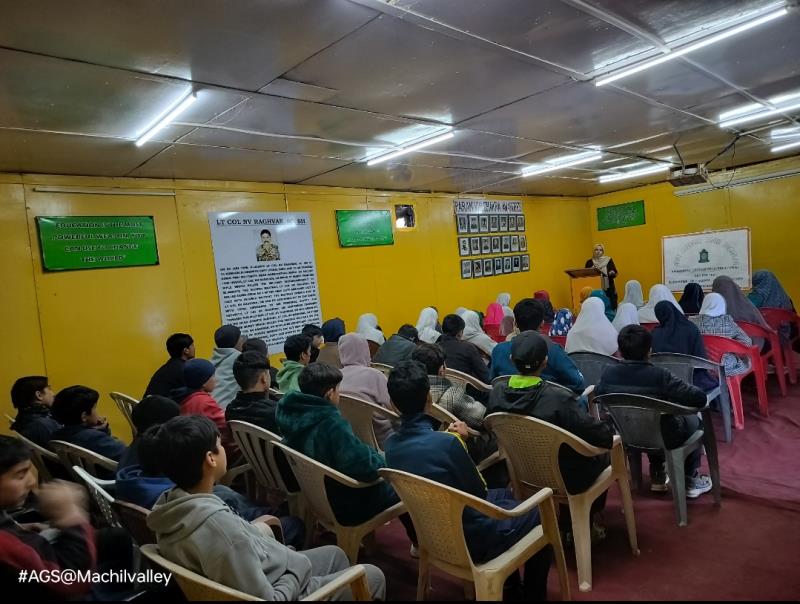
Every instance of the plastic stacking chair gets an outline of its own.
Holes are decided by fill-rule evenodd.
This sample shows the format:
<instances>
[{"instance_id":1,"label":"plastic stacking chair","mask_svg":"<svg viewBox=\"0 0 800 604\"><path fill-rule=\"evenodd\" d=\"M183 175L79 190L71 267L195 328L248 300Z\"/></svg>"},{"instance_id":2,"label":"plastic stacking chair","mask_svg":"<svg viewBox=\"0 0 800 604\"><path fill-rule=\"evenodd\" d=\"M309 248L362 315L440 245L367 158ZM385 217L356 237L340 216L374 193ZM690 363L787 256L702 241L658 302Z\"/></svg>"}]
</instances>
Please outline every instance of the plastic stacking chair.
<instances>
[{"instance_id":1,"label":"plastic stacking chair","mask_svg":"<svg viewBox=\"0 0 800 604\"><path fill-rule=\"evenodd\" d=\"M798 370L796 363L794 349L794 345L800 338L800 316L795 312L783 309L773 308L760 308L762 315L767 322L774 330L779 331L782 325L786 324L793 325L795 336L785 341L781 340L785 366L788 370L790 383L796 385Z\"/></svg>"},{"instance_id":2,"label":"plastic stacking chair","mask_svg":"<svg viewBox=\"0 0 800 604\"><path fill-rule=\"evenodd\" d=\"M393 366L387 364L375 362L371 362L369 366L380 371L388 378L389 375L393 369Z\"/></svg>"},{"instance_id":3,"label":"plastic stacking chair","mask_svg":"<svg viewBox=\"0 0 800 604\"><path fill-rule=\"evenodd\" d=\"M496 324L483 324L484 331L490 338L496 342L501 343L505 341L505 337L500 335L500 323Z\"/></svg>"},{"instance_id":4,"label":"plastic stacking chair","mask_svg":"<svg viewBox=\"0 0 800 604\"><path fill-rule=\"evenodd\" d=\"M703 334L703 341L710 360L724 366L723 357L725 353L732 353L742 356L747 356L750 360L750 370L742 374L731 376L725 376L729 392L735 429L744 429L743 399L741 389L741 384L744 378L752 373L755 377L758 395L759 409L762 415L767 416L768 412L766 385L766 376L761 363L759 354L760 352L757 346L747 346L730 338Z\"/></svg>"},{"instance_id":5,"label":"plastic stacking chair","mask_svg":"<svg viewBox=\"0 0 800 604\"><path fill-rule=\"evenodd\" d=\"M767 329L759 325L744 321L736 322L747 335L753 338L761 338L770 342L770 349L767 353L760 354L760 360L766 380L768 373L768 366L771 361L775 367L775 372L779 385L782 396L787 396L787 390L785 369L782 349L779 336L776 330L771 328Z\"/></svg>"},{"instance_id":6,"label":"plastic stacking chair","mask_svg":"<svg viewBox=\"0 0 800 604\"><path fill-rule=\"evenodd\" d=\"M724 371L722 366L716 363L700 357L675 353L658 353L651 355L650 360L654 365L662 366L686 383L693 385L694 369L705 369L719 376L719 386L707 394L707 400L709 404L717 398L720 402L720 411L722 416L726 442L732 442L731 417L731 405L727 382L724 378Z\"/></svg>"},{"instance_id":7,"label":"plastic stacking chair","mask_svg":"<svg viewBox=\"0 0 800 604\"><path fill-rule=\"evenodd\" d=\"M548 336L551 341L557 344L563 348L565 348L567 339L567 336L563 336L553 335L552 336Z\"/></svg>"},{"instance_id":8,"label":"plastic stacking chair","mask_svg":"<svg viewBox=\"0 0 800 604\"><path fill-rule=\"evenodd\" d=\"M552 326L552 323L542 323L540 326L538 331L542 334L549 337L549 333Z\"/></svg>"},{"instance_id":9,"label":"plastic stacking chair","mask_svg":"<svg viewBox=\"0 0 800 604\"><path fill-rule=\"evenodd\" d=\"M271 387L270 387L268 391L269 398L272 400L276 401L276 402L281 400L281 399L284 395L284 393L275 388Z\"/></svg>"},{"instance_id":10,"label":"plastic stacking chair","mask_svg":"<svg viewBox=\"0 0 800 604\"><path fill-rule=\"evenodd\" d=\"M457 417L439 405L432 402L430 407L426 410L426 414L438 421L440 423L439 430L444 432L450 424L459 421ZM497 463L504 461L504 458L499 450L488 456L477 465L478 470L482 472ZM467 430L469 437L476 437L480 435L478 431L468 427Z\"/></svg>"},{"instance_id":11,"label":"plastic stacking chair","mask_svg":"<svg viewBox=\"0 0 800 604\"><path fill-rule=\"evenodd\" d=\"M340 394L338 407L341 414L351 425L354 433L361 441L375 449L381 451L374 429L373 418L378 417L387 419L393 422L399 422L400 418L397 413L378 404L353 396Z\"/></svg>"},{"instance_id":12,"label":"plastic stacking chair","mask_svg":"<svg viewBox=\"0 0 800 604\"><path fill-rule=\"evenodd\" d=\"M514 331L515 327L515 322L514 317L506 316L502 320L499 326L498 334L502 339L503 341Z\"/></svg>"},{"instance_id":13,"label":"plastic stacking chair","mask_svg":"<svg viewBox=\"0 0 800 604\"><path fill-rule=\"evenodd\" d=\"M147 524L147 517L151 511L137 505L116 499L111 504L114 513L120 524L130 535L136 544L140 547L149 544L156 544L156 535Z\"/></svg>"},{"instance_id":14,"label":"plastic stacking chair","mask_svg":"<svg viewBox=\"0 0 800 604\"><path fill-rule=\"evenodd\" d=\"M125 418L129 425L133 438L137 437L137 431L132 419L132 409L140 402L136 399L120 392L111 392L110 396L119 410Z\"/></svg>"},{"instance_id":15,"label":"plastic stacking chair","mask_svg":"<svg viewBox=\"0 0 800 604\"><path fill-rule=\"evenodd\" d=\"M261 601L261 599L246 593L225 586L202 576L182 566L172 562L160 555L157 545L149 544L141 547L141 553L154 565L172 574L181 590L188 601ZM342 590L349 587L354 601L367 601L371 600L368 584L366 578L366 571L363 565L356 565L338 575L334 580L305 597L300 601L321 601L330 600Z\"/></svg>"},{"instance_id":16,"label":"plastic stacking chair","mask_svg":"<svg viewBox=\"0 0 800 604\"><path fill-rule=\"evenodd\" d=\"M558 570L562 600L571 600L564 556L551 489L543 489L511 510L501 508L484 500L437 482L398 470L382 469L378 472L392 485L408 509L417 533L419 544L419 566L417 600L425 600L430 587L430 565L453 576L474 583L476 601L501 601L503 597L503 586L506 579L534 555L548 545L553 547L555 565ZM500 520L527 515L538 506L542 523L502 554L484 563L474 563L466 545L461 514L467 507L492 518Z\"/></svg>"},{"instance_id":17,"label":"plastic stacking chair","mask_svg":"<svg viewBox=\"0 0 800 604\"><path fill-rule=\"evenodd\" d=\"M86 487L92 499L97 507L104 522L110 527L119 527L121 526L112 508L114 497L105 489L113 488L115 484L115 480L101 480L90 474L80 466L77 465L72 468L73 472Z\"/></svg>"},{"instance_id":18,"label":"plastic stacking chair","mask_svg":"<svg viewBox=\"0 0 800 604\"><path fill-rule=\"evenodd\" d=\"M444 377L445 377L452 381L459 382L472 387L479 391L488 392L491 390L491 386L482 382L473 376L466 373L449 368L445 368Z\"/></svg>"},{"instance_id":19,"label":"plastic stacking chair","mask_svg":"<svg viewBox=\"0 0 800 604\"><path fill-rule=\"evenodd\" d=\"M508 462L514 492L519 497L529 489L548 488L552 490L554 499L569 506L574 538L579 588L583 593L592 590L591 535L591 507L593 502L616 482L620 490L630 546L634 555L639 555L633 506L622 442L619 436L615 436L611 450L592 446L569 432L549 423L531 417L508 413L494 413L485 418L485 422L498 439L498 443ZM584 492L577 494L568 494L559 467L559 452L563 444L584 456L593 457L610 453L611 463Z\"/></svg>"},{"instance_id":20,"label":"plastic stacking chair","mask_svg":"<svg viewBox=\"0 0 800 604\"><path fill-rule=\"evenodd\" d=\"M638 487L643 490L641 454L645 452L663 451L672 490L672 495L679 527L686 526L688 522L687 515L684 462L689 453L702 447L704 443L704 428L713 436L713 425L705 425L688 438L683 445L673 449L667 449L662 438L661 427L661 415L695 415L699 409L684 406L640 395L612 393L596 397L595 401L610 413L620 434L631 464L631 475ZM708 460L713 486L714 504L721 505L721 493L719 479L719 465L716 455L709 455Z\"/></svg>"},{"instance_id":21,"label":"plastic stacking chair","mask_svg":"<svg viewBox=\"0 0 800 604\"><path fill-rule=\"evenodd\" d=\"M656 322L644 322L646 323L639 323L644 327L649 331L652 332L655 328L659 327L660 323Z\"/></svg>"},{"instance_id":22,"label":"plastic stacking chair","mask_svg":"<svg viewBox=\"0 0 800 604\"><path fill-rule=\"evenodd\" d=\"M17 432L13 432L14 436L24 443L30 448L32 456L31 460L36 468L41 482L46 482L52 480L52 475L46 462L53 464L59 464L60 460L57 454L38 445Z\"/></svg>"},{"instance_id":23,"label":"plastic stacking chair","mask_svg":"<svg viewBox=\"0 0 800 604\"><path fill-rule=\"evenodd\" d=\"M568 355L583 375L584 379L586 385L598 385L603 372L607 366L618 364L619 360L615 357L598 353L585 351L581 352L573 352Z\"/></svg>"},{"instance_id":24,"label":"plastic stacking chair","mask_svg":"<svg viewBox=\"0 0 800 604\"><path fill-rule=\"evenodd\" d=\"M276 443L275 446L284 453L307 501L318 522L337 536L337 544L345 553L352 564L356 564L361 540L391 520L406 512L405 506L400 502L384 510L362 524L351 526L341 525L336 518L329 500L326 487L326 479L352 489L361 489L375 485L379 481L368 483L357 481L281 443ZM307 531L312 530L307 526Z\"/></svg>"},{"instance_id":25,"label":"plastic stacking chair","mask_svg":"<svg viewBox=\"0 0 800 604\"><path fill-rule=\"evenodd\" d=\"M82 477L74 472L74 465L83 469L92 476L99 477L100 475L113 476L116 472L118 463L106 457L84 448L65 441L53 440L49 444L58 457L61 463L74 478L78 482L82 482Z\"/></svg>"},{"instance_id":26,"label":"plastic stacking chair","mask_svg":"<svg viewBox=\"0 0 800 604\"><path fill-rule=\"evenodd\" d=\"M9 427L15 422L15 419L9 415L8 414L4 414L5 419L8 421Z\"/></svg>"}]
</instances>

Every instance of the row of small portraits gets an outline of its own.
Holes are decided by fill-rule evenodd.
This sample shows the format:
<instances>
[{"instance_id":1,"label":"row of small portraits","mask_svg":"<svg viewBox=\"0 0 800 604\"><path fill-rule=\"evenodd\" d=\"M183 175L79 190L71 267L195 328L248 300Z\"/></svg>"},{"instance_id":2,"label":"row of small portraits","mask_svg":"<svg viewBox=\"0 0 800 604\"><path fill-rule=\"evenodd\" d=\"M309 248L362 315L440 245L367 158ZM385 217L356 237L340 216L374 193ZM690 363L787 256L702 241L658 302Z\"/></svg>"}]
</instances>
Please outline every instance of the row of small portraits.
<instances>
[{"instance_id":1,"label":"row of small portraits","mask_svg":"<svg viewBox=\"0 0 800 604\"><path fill-rule=\"evenodd\" d=\"M526 251L528 250L526 235L505 235L501 236L458 237L459 243L459 255L462 256L494 254L502 253Z\"/></svg>"},{"instance_id":2,"label":"row of small portraits","mask_svg":"<svg viewBox=\"0 0 800 604\"><path fill-rule=\"evenodd\" d=\"M505 256L492 258L472 260L461 260L461 279L479 278L530 270L530 257L528 253L523 255Z\"/></svg>"},{"instance_id":3,"label":"row of small portraits","mask_svg":"<svg viewBox=\"0 0 800 604\"><path fill-rule=\"evenodd\" d=\"M458 234L486 233L492 232L525 232L525 215L507 215L459 214L457 217L457 230Z\"/></svg>"}]
</instances>

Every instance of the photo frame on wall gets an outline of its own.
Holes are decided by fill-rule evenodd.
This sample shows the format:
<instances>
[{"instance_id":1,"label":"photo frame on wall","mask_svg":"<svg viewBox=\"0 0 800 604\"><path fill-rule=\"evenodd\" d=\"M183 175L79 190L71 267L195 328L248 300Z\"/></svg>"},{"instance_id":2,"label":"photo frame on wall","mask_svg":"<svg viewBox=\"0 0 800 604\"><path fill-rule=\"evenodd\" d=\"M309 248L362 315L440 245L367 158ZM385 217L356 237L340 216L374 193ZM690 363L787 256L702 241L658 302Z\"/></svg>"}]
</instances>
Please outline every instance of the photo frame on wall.
<instances>
[{"instance_id":1,"label":"photo frame on wall","mask_svg":"<svg viewBox=\"0 0 800 604\"><path fill-rule=\"evenodd\" d=\"M508 230L508 216L506 215L500 215L499 218L499 231L502 232L507 232Z\"/></svg>"},{"instance_id":2,"label":"photo frame on wall","mask_svg":"<svg viewBox=\"0 0 800 604\"><path fill-rule=\"evenodd\" d=\"M479 215L479 231L482 233L489 233L489 215Z\"/></svg>"},{"instance_id":3,"label":"photo frame on wall","mask_svg":"<svg viewBox=\"0 0 800 604\"><path fill-rule=\"evenodd\" d=\"M518 256L513 256L512 259L513 272L519 272L521 269L521 261L520 256L516 255Z\"/></svg>"},{"instance_id":4,"label":"photo frame on wall","mask_svg":"<svg viewBox=\"0 0 800 604\"><path fill-rule=\"evenodd\" d=\"M530 256L527 254L521 256L521 270L524 271L529 271L530 269Z\"/></svg>"},{"instance_id":5,"label":"photo frame on wall","mask_svg":"<svg viewBox=\"0 0 800 604\"><path fill-rule=\"evenodd\" d=\"M473 263L472 272L473 278L478 278L482 277L483 260L474 260Z\"/></svg>"},{"instance_id":6,"label":"photo frame on wall","mask_svg":"<svg viewBox=\"0 0 800 604\"><path fill-rule=\"evenodd\" d=\"M467 279L472 278L472 260L461 260L461 279Z\"/></svg>"},{"instance_id":7,"label":"photo frame on wall","mask_svg":"<svg viewBox=\"0 0 800 604\"><path fill-rule=\"evenodd\" d=\"M469 237L470 243L471 255L479 255L481 252L480 241L480 237Z\"/></svg>"},{"instance_id":8,"label":"photo frame on wall","mask_svg":"<svg viewBox=\"0 0 800 604\"><path fill-rule=\"evenodd\" d=\"M524 234L519 236L519 250L522 251L526 251L528 250L526 234L525 236Z\"/></svg>"},{"instance_id":9,"label":"photo frame on wall","mask_svg":"<svg viewBox=\"0 0 800 604\"><path fill-rule=\"evenodd\" d=\"M511 251L510 244L510 236L506 235L505 235L501 237L502 242L501 249L503 253L507 253Z\"/></svg>"},{"instance_id":10,"label":"photo frame on wall","mask_svg":"<svg viewBox=\"0 0 800 604\"><path fill-rule=\"evenodd\" d=\"M525 231L525 216L523 215L518 215L517 218L517 230L520 231Z\"/></svg>"},{"instance_id":11,"label":"photo frame on wall","mask_svg":"<svg viewBox=\"0 0 800 604\"><path fill-rule=\"evenodd\" d=\"M508 218L508 231L510 232L514 232L517 230L516 215L509 215Z\"/></svg>"},{"instance_id":12,"label":"photo frame on wall","mask_svg":"<svg viewBox=\"0 0 800 604\"><path fill-rule=\"evenodd\" d=\"M469 232L468 223L468 216L461 214L457 216L457 234L465 234Z\"/></svg>"},{"instance_id":13,"label":"photo frame on wall","mask_svg":"<svg viewBox=\"0 0 800 604\"><path fill-rule=\"evenodd\" d=\"M501 236L491 236L491 252L494 254L501 253Z\"/></svg>"},{"instance_id":14,"label":"photo frame on wall","mask_svg":"<svg viewBox=\"0 0 800 604\"><path fill-rule=\"evenodd\" d=\"M472 235L472 233L479 233L479 219L478 215L469 215L469 231Z\"/></svg>"},{"instance_id":15,"label":"photo frame on wall","mask_svg":"<svg viewBox=\"0 0 800 604\"><path fill-rule=\"evenodd\" d=\"M468 237L458 237L459 245L459 256L470 256L470 246Z\"/></svg>"},{"instance_id":16,"label":"photo frame on wall","mask_svg":"<svg viewBox=\"0 0 800 604\"><path fill-rule=\"evenodd\" d=\"M481 239L481 254L491 254L491 237L487 236L483 236L479 239Z\"/></svg>"},{"instance_id":17,"label":"photo frame on wall","mask_svg":"<svg viewBox=\"0 0 800 604\"><path fill-rule=\"evenodd\" d=\"M493 259L494 265L494 273L495 275L499 275L503 273L503 261L502 257L497 257Z\"/></svg>"},{"instance_id":18,"label":"photo frame on wall","mask_svg":"<svg viewBox=\"0 0 800 604\"><path fill-rule=\"evenodd\" d=\"M498 232L499 228L499 226L498 215L490 215L489 219L490 221L490 232Z\"/></svg>"},{"instance_id":19,"label":"photo frame on wall","mask_svg":"<svg viewBox=\"0 0 800 604\"><path fill-rule=\"evenodd\" d=\"M493 263L492 259L483 259L483 273L484 277L493 275Z\"/></svg>"},{"instance_id":20,"label":"photo frame on wall","mask_svg":"<svg viewBox=\"0 0 800 604\"><path fill-rule=\"evenodd\" d=\"M519 250L519 236L517 235L512 235L514 236L510 236L510 250L513 252L518 252Z\"/></svg>"},{"instance_id":21,"label":"photo frame on wall","mask_svg":"<svg viewBox=\"0 0 800 604\"><path fill-rule=\"evenodd\" d=\"M503 273L511 273L512 271L512 260L510 256L504 256L503 259Z\"/></svg>"}]
</instances>

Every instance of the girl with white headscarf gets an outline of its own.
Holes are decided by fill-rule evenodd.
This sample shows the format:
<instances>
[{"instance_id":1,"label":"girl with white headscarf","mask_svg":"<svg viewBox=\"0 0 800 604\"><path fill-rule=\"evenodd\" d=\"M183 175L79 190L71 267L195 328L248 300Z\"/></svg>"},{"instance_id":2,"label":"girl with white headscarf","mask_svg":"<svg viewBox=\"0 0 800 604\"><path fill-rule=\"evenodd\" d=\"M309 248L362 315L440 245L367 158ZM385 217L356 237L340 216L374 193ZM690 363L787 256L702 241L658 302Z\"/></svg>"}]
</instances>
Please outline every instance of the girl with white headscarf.
<instances>
[{"instance_id":1,"label":"girl with white headscarf","mask_svg":"<svg viewBox=\"0 0 800 604\"><path fill-rule=\"evenodd\" d=\"M565 349L567 353L576 352L593 352L608 355L614 354L618 348L617 338L618 334L605 314L605 307L603 301L595 297L590 297L584 301L577 319L567 335Z\"/></svg>"},{"instance_id":2,"label":"girl with white headscarf","mask_svg":"<svg viewBox=\"0 0 800 604\"><path fill-rule=\"evenodd\" d=\"M625 286L624 298L620 304L627 303L633 304L638 309L645 305L642 288L640 282L637 280L629 280Z\"/></svg>"},{"instance_id":3,"label":"girl with white headscarf","mask_svg":"<svg viewBox=\"0 0 800 604\"><path fill-rule=\"evenodd\" d=\"M513 310L510 306L511 296L509 293L499 293L495 302L501 305L504 315L512 317L514 316Z\"/></svg>"},{"instance_id":4,"label":"girl with white headscarf","mask_svg":"<svg viewBox=\"0 0 800 604\"><path fill-rule=\"evenodd\" d=\"M731 338L748 346L752 345L752 340L737 324L727 312L726 300L719 293L709 293L704 299L698 315L690 318L697 326L701 334ZM740 357L733 353L725 353L722 359L726 376L743 374L750 370L750 357Z\"/></svg>"},{"instance_id":5,"label":"girl with white headscarf","mask_svg":"<svg viewBox=\"0 0 800 604\"><path fill-rule=\"evenodd\" d=\"M385 337L381 330L377 329L378 325L378 320L375 314L369 313L361 315L358 320L356 332L364 336L369 342L373 342L379 346L385 342Z\"/></svg>"},{"instance_id":6,"label":"girl with white headscarf","mask_svg":"<svg viewBox=\"0 0 800 604\"><path fill-rule=\"evenodd\" d=\"M639 317L637 308L633 303L627 302L623 302L618 307L615 318L612 323L613 327L619 332L626 326L632 324L639 325Z\"/></svg>"},{"instance_id":7,"label":"girl with white headscarf","mask_svg":"<svg viewBox=\"0 0 800 604\"><path fill-rule=\"evenodd\" d=\"M614 280L617 276L618 272L613 260L610 256L605 255L604 244L595 244L593 251L593 256L585 264L585 268L595 268L600 271L601 275L602 288L611 302L611 309L615 310L617 306L617 293L615 287Z\"/></svg>"},{"instance_id":8,"label":"girl with white headscarf","mask_svg":"<svg viewBox=\"0 0 800 604\"><path fill-rule=\"evenodd\" d=\"M438 318L438 312L431 307L425 307L420 313L416 326L418 333L419 340L426 343L435 344L441 335L436 329Z\"/></svg>"},{"instance_id":9,"label":"girl with white headscarf","mask_svg":"<svg viewBox=\"0 0 800 604\"><path fill-rule=\"evenodd\" d=\"M683 314L683 310L675 299L668 287L662 284L656 284L651 287L647 304L640 308L638 312L640 324L649 323L659 323L658 319L655 313L655 307L658 302L665 300L670 302L677 307L679 311Z\"/></svg>"},{"instance_id":10,"label":"girl with white headscarf","mask_svg":"<svg viewBox=\"0 0 800 604\"><path fill-rule=\"evenodd\" d=\"M459 316L464 320L465 324L462 336L462 340L467 341L474 345L489 357L491 357L492 352L497 343L493 340L482 330L478 314L474 311L470 310L466 310Z\"/></svg>"}]
</instances>

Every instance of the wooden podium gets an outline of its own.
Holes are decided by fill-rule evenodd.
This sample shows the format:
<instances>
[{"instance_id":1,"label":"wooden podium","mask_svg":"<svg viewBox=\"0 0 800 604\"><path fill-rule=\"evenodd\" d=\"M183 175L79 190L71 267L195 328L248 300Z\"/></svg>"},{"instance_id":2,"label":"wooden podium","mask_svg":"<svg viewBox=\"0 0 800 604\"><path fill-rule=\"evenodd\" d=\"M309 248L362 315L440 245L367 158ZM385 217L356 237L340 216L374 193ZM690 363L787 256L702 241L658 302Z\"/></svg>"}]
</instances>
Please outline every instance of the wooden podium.
<instances>
[{"instance_id":1,"label":"wooden podium","mask_svg":"<svg viewBox=\"0 0 800 604\"><path fill-rule=\"evenodd\" d=\"M588 286L594 289L602 289L601 273L597 268L586 268L568 269L564 271L570 278L571 283L572 307L576 315L580 310L581 305L580 296L581 289Z\"/></svg>"}]
</instances>

